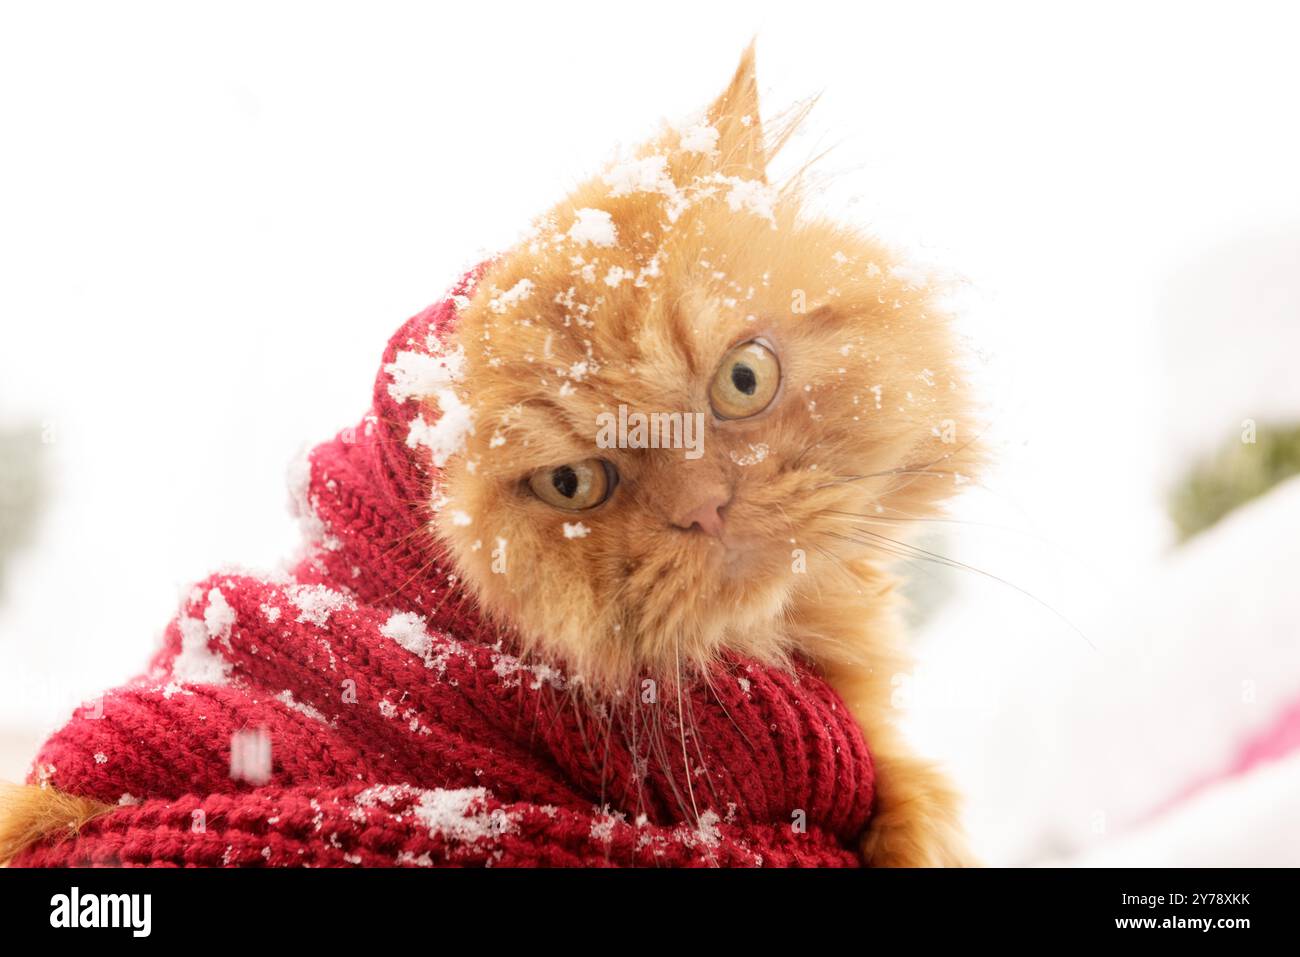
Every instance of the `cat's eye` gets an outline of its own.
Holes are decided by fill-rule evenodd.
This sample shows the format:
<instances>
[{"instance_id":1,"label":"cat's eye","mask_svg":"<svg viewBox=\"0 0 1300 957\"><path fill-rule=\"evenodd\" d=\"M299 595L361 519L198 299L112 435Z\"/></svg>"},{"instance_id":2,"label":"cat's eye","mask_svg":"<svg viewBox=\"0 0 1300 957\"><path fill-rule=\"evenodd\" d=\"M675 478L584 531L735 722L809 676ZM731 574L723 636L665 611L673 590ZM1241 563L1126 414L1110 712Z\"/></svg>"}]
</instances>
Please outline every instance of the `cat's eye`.
<instances>
[{"instance_id":1,"label":"cat's eye","mask_svg":"<svg viewBox=\"0 0 1300 957\"><path fill-rule=\"evenodd\" d=\"M529 477L528 484L535 495L544 502L556 508L575 511L593 508L608 499L617 483L617 473L611 464L601 459L592 458L578 462L539 470Z\"/></svg>"},{"instance_id":2,"label":"cat's eye","mask_svg":"<svg viewBox=\"0 0 1300 957\"><path fill-rule=\"evenodd\" d=\"M751 340L736 347L729 352L716 372L709 391L710 402L716 415L725 419L738 419L750 417L764 410L772 401L780 383L780 364L774 352L760 340Z\"/></svg>"}]
</instances>

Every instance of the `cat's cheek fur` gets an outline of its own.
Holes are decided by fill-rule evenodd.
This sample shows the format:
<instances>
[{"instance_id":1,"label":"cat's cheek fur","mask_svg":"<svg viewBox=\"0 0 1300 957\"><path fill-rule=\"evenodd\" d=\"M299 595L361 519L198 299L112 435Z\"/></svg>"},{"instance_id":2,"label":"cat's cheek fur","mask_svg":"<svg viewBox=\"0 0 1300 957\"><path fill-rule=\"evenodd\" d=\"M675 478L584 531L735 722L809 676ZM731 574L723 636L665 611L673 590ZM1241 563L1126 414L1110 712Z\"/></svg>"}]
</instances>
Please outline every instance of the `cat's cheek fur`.
<instances>
[{"instance_id":1,"label":"cat's cheek fur","mask_svg":"<svg viewBox=\"0 0 1300 957\"><path fill-rule=\"evenodd\" d=\"M434 532L451 551L455 573L462 577L489 617L520 643L522 652L548 654L581 670L584 648L614 628L609 608L601 606L583 569L598 558L591 542L593 518L548 511L522 499L523 491L496 488L490 483L477 482L463 474L463 466L451 470L444 487L445 500L434 516ZM564 531L565 522L576 528L580 522L585 534L566 538Z\"/></svg>"}]
</instances>

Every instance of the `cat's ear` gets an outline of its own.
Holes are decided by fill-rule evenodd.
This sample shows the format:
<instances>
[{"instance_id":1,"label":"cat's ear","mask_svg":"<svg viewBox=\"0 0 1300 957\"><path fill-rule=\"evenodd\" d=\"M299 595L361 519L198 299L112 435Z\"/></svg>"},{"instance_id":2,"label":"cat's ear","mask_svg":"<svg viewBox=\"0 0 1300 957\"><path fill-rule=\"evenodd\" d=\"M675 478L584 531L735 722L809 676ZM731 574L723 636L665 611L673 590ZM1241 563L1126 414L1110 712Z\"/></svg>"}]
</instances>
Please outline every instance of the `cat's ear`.
<instances>
[{"instance_id":1,"label":"cat's ear","mask_svg":"<svg viewBox=\"0 0 1300 957\"><path fill-rule=\"evenodd\" d=\"M707 110L707 121L718 133L716 161L717 171L725 175L766 181L766 161L762 129L760 121L754 45L752 40L743 53L736 71L729 85Z\"/></svg>"}]
</instances>

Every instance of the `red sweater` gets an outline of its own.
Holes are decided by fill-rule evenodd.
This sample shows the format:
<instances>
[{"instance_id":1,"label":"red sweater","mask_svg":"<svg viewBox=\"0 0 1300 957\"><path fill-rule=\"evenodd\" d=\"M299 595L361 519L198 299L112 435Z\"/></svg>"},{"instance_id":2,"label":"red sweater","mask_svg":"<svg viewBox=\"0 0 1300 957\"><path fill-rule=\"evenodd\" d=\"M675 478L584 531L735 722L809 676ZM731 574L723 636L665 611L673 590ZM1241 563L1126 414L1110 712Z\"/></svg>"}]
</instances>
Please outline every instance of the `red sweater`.
<instances>
[{"instance_id":1,"label":"red sweater","mask_svg":"<svg viewBox=\"0 0 1300 957\"><path fill-rule=\"evenodd\" d=\"M791 674L738 660L721 665L710 683L685 695L681 728L676 698L653 705L625 699L591 711L569 693L563 672L522 662L511 654L509 638L482 619L428 530L427 505L436 476L425 449L405 443L420 402L394 399L381 366L369 416L310 454L300 494L307 553L289 575L215 574L192 589L146 674L86 705L43 746L29 780L122 806L87 825L76 839L29 848L14 865L769 865L852 865L872 801L873 770L862 735L831 688L802 668ZM451 297L408 321L388 343L384 366L402 350L421 350L452 327L456 308Z\"/></svg>"}]
</instances>

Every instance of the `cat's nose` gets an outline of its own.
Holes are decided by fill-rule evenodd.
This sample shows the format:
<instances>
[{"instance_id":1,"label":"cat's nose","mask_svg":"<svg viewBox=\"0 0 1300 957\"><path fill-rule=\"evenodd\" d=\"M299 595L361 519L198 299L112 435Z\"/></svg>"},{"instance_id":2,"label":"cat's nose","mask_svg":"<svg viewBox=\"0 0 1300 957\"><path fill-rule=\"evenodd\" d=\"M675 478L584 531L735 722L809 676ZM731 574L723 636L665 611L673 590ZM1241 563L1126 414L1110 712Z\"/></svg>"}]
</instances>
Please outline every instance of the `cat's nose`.
<instances>
[{"instance_id":1,"label":"cat's nose","mask_svg":"<svg viewBox=\"0 0 1300 957\"><path fill-rule=\"evenodd\" d=\"M724 525L723 511L730 502L730 495L719 492L709 494L699 501L681 512L674 522L676 526L688 530L697 526L706 534L716 537L721 537Z\"/></svg>"}]
</instances>

